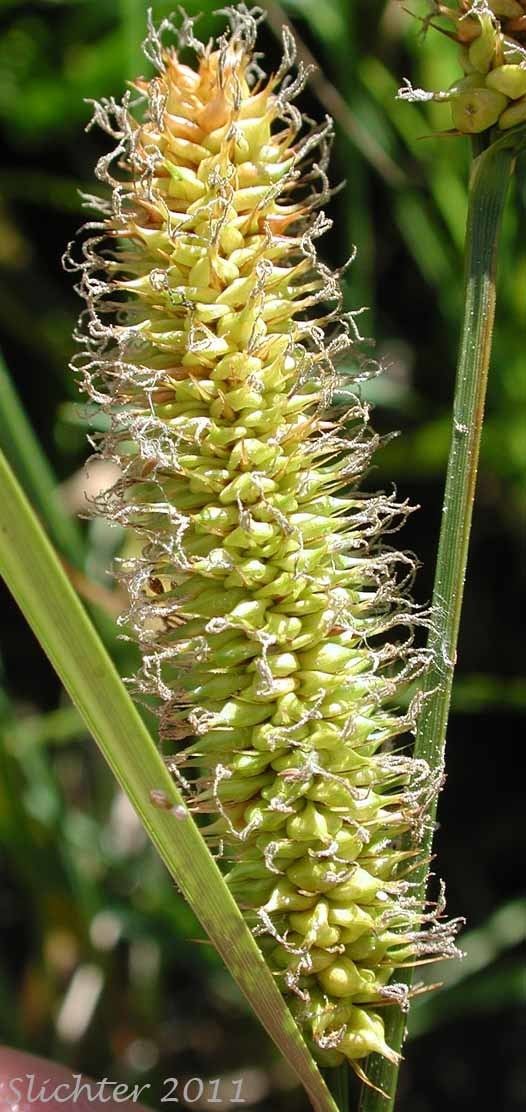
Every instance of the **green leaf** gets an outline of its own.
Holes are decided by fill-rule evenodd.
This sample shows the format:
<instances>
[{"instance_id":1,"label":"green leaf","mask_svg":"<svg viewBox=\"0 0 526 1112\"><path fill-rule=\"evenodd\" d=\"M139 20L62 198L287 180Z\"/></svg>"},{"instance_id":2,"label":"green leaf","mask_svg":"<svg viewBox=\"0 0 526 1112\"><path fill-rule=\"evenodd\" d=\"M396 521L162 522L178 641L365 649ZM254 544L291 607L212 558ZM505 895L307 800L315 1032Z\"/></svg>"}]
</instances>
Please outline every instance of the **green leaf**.
<instances>
[{"instance_id":1,"label":"green leaf","mask_svg":"<svg viewBox=\"0 0 526 1112\"><path fill-rule=\"evenodd\" d=\"M0 453L0 571L116 777L132 803L163 860L261 1022L303 1084L316 1112L338 1112L334 1103L270 972L202 837L110 659L65 574L51 546L4 457ZM167 809L153 805L151 790L164 792Z\"/></svg>"},{"instance_id":2,"label":"green leaf","mask_svg":"<svg viewBox=\"0 0 526 1112\"><path fill-rule=\"evenodd\" d=\"M0 352L0 408L2 415L0 426L0 448L5 454L23 487L43 519L54 543L63 555L77 566L82 567L84 552L82 536L76 520L69 515L61 504L57 489L57 482L48 461L25 413L11 379L5 362Z\"/></svg>"},{"instance_id":3,"label":"green leaf","mask_svg":"<svg viewBox=\"0 0 526 1112\"><path fill-rule=\"evenodd\" d=\"M86 558L85 542L77 520L68 513L60 498L56 476L26 415L0 351L0 410L2 417L0 424L0 451L3 451L23 489L30 499L59 554L75 568L84 571ZM98 632L108 646L115 642L115 623L100 607L94 606L90 611Z\"/></svg>"}]
</instances>

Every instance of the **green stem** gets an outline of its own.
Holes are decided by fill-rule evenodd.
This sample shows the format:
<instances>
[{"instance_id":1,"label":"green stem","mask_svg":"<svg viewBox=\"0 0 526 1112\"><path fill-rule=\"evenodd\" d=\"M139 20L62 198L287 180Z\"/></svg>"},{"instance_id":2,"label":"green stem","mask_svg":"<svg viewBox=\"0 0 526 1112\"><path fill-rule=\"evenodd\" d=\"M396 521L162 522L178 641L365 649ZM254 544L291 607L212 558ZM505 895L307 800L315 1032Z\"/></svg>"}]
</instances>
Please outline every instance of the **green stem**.
<instances>
[{"instance_id":1,"label":"green stem","mask_svg":"<svg viewBox=\"0 0 526 1112\"><path fill-rule=\"evenodd\" d=\"M427 761L433 773L439 778L443 770L446 734L456 656L478 465L495 311L497 258L502 215L516 151L515 141L500 141L478 156L473 163L469 194L467 226L464 313L456 380L451 439L432 606L433 619L428 642L432 662L426 680L426 700L419 720L414 755ZM372 1088L362 1087L359 1112L391 1112L395 1105L398 1068L378 1056L372 1056L367 1065L367 1073L373 1085L384 1092L386 1097ZM413 877L417 884L416 895L422 905L425 901L436 811L436 798L429 808L421 846L423 863ZM386 1016L386 1037L390 1046L400 1052L404 1040L406 1021L399 1009L392 1007ZM412 983L409 971L402 980Z\"/></svg>"}]
</instances>

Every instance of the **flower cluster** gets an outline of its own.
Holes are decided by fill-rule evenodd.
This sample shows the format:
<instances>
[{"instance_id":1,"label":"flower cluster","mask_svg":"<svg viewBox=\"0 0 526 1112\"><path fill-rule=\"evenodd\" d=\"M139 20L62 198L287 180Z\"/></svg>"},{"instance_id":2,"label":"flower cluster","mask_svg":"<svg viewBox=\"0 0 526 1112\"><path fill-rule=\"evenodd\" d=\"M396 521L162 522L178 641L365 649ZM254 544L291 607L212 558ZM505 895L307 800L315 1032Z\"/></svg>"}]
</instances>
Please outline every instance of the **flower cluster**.
<instances>
[{"instance_id":1,"label":"flower cluster","mask_svg":"<svg viewBox=\"0 0 526 1112\"><path fill-rule=\"evenodd\" d=\"M448 33L461 45L460 57L465 76L456 82L446 91L434 93L412 88L408 83L399 93L402 99L450 101L454 129L463 134L478 134L496 126L503 131L526 122L526 0L459 0L457 9L433 0L433 15L445 17L455 30Z\"/></svg>"},{"instance_id":2,"label":"flower cluster","mask_svg":"<svg viewBox=\"0 0 526 1112\"><path fill-rule=\"evenodd\" d=\"M215 44L202 45L194 36L191 20L151 28L144 48L159 74L135 83L136 94L96 104L95 119L118 145L98 163L97 175L113 189L83 246L81 289L88 307L81 319L82 354L73 362L90 397L108 414L110 429L99 446L104 456L118 461L122 476L95 509L131 532L136 548L119 562L131 604L123 619L139 643L143 662L135 686L157 704L163 751L212 847L221 852L228 880L314 1049L327 1062L358 1061L374 1051L396 1059L385 1041L381 1007L405 1003L408 989L391 981L396 968L429 955L452 955L454 925L441 922L442 908L419 909L410 883L425 809L438 787L425 762L412 759L403 738L414 725L418 696L399 712L395 700L425 668L425 655L411 644L417 614L408 595L414 562L381 541L409 512L393 493L366 494L359 486L377 443L358 390L345 414L334 409L335 356L350 347L360 376L371 372L352 314L342 314L339 277L317 259L315 241L330 225L320 209L329 192L326 171L331 120L308 128L293 101L306 76L289 77L295 47L285 33L283 63L267 80L253 52L261 12L240 6L227 12L230 28ZM161 34L168 29L178 36L178 49L163 46ZM182 48L194 51L195 68L179 60Z\"/></svg>"}]
</instances>

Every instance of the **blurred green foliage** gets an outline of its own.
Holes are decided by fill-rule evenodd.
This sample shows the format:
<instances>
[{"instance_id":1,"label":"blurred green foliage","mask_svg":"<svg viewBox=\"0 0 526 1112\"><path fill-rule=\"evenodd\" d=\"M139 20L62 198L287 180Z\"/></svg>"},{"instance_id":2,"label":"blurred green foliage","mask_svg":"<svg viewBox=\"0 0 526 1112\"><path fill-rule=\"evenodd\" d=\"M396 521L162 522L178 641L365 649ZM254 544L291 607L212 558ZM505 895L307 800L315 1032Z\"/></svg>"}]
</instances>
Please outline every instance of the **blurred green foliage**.
<instances>
[{"instance_id":1,"label":"blurred green foliage","mask_svg":"<svg viewBox=\"0 0 526 1112\"><path fill-rule=\"evenodd\" d=\"M306 1105L238 997L214 954L166 876L9 599L4 604L0 709L0 864L4 880L1 900L0 1037L15 1045L56 1057L101 1076L151 1082L151 1103L158 1106L164 1077L218 1077L243 1077L246 1108L300 1110ZM511 1112L525 1106L526 1074L520 1047L520 1006L526 998L524 902L520 900L524 847L519 744L526 715L522 621L525 600L526 446L526 160L522 160L506 215L500 271L498 317L450 741L448 787L440 808L439 869L448 881L451 913L469 917L465 965L425 974L447 983L443 993L416 998L400 1102L406 1112L454 1112L497 1102ZM380 431L403 430L379 455L371 483L394 483L423 509L411 518L401 542L415 549L423 563L417 586L419 599L429 598L449 433L449 418L462 292L462 255L469 153L465 141L442 134L450 127L446 105L412 106L394 99L403 76L424 87L445 88L458 74L455 46L435 32L423 37L398 0L290 0L282 7L270 3L261 42L271 68L280 56L274 30L290 18L304 51L320 65L301 101L308 115L337 117L332 179L348 183L329 205L334 225L322 248L331 265L341 265L356 244L359 256L345 278L346 308L369 306L363 329L374 336L387 373L362 387L376 407L375 422ZM0 6L0 118L3 160L0 172L0 331L9 374L0 373L1 440L125 676L134 670L135 648L118 636L112 613L119 608L108 569L122 539L100 523L77 522L88 421L67 368L78 305L58 258L83 216L78 189L93 192L93 163L105 147L103 136L82 131L91 114L86 99L121 93L132 74L148 69L140 54L147 5L138 0L69 0L4 0ZM210 2L190 2L188 12L202 11L201 37L221 26ZM157 0L154 18L168 14L171 5Z\"/></svg>"}]
</instances>

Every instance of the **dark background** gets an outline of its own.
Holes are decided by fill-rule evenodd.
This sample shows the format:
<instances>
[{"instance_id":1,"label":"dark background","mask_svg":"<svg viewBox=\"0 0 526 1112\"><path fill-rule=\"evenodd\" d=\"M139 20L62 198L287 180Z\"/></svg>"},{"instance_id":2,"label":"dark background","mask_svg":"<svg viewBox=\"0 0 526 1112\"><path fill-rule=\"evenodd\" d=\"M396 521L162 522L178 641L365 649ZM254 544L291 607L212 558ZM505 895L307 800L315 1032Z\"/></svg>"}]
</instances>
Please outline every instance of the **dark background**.
<instances>
[{"instance_id":1,"label":"dark background","mask_svg":"<svg viewBox=\"0 0 526 1112\"><path fill-rule=\"evenodd\" d=\"M16 1046L60 1059L95 1076L151 1084L147 1100L160 1107L163 1077L223 1077L220 1094L230 1096L229 1078L243 1077L244 1106L272 1112L304 1110L306 1102L209 946L165 874L15 606L2 594L0 801L0 936L0 1038ZM436 868L447 882L449 913L466 916L465 961L429 973L447 987L415 1002L399 1098L400 1112L461 1112L485 1106L518 1112L526 1098L524 933L526 928L523 756L526 698L523 643L526 537L526 165L521 165L507 207L500 265L498 317L448 751L448 780L440 805ZM287 15L321 69L300 102L317 119L329 109L337 118L332 180L348 180L328 209L335 225L322 244L324 258L339 266L356 243L359 254L346 279L346 307L370 306L361 322L390 368L367 387L380 431L402 430L379 455L371 483L392 483L422 509L410 518L401 540L422 562L415 593L421 602L430 599L446 457L457 338L462 304L462 251L469 152L465 141L431 134L449 127L448 108L405 105L393 97L403 76L432 89L448 86L458 74L454 46L435 32L420 40L417 25L397 4L371 0L291 0L284 9L268 5L275 26ZM91 114L83 98L122 93L126 78L147 68L139 59L147 6L137 0L4 2L0 6L0 124L2 132L0 187L0 326L6 368L1 370L2 444L37 503L54 537L84 594L98 593L106 608L114 608L107 568L121 538L100 523L70 525L81 506L87 425L67 363L73 351L71 333L79 305L59 257L83 218L77 188L94 191L93 164L106 147L102 135L82 130ZM20 417L9 400L8 373L54 473L47 475L35 440L17 448ZM107 616L103 631L123 675L134 670L134 649L118 638ZM276 64L280 46L267 25L260 34L269 69ZM54 515L44 494L57 479L64 509ZM197 30L203 38L217 25L206 14ZM168 4L156 3L155 17L168 13ZM191 3L187 9L209 11L212 5Z\"/></svg>"}]
</instances>

